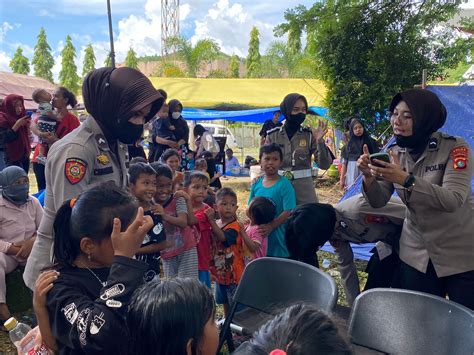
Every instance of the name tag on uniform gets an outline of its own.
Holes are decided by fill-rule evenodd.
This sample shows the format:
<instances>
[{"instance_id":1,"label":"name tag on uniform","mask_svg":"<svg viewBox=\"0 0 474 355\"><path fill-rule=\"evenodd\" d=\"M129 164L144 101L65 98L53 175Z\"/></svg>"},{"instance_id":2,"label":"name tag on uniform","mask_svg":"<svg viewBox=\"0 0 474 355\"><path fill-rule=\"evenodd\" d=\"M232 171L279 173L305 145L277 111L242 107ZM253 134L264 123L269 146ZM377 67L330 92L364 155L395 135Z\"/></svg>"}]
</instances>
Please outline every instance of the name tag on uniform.
<instances>
[{"instance_id":1,"label":"name tag on uniform","mask_svg":"<svg viewBox=\"0 0 474 355\"><path fill-rule=\"evenodd\" d=\"M427 166L425 168L425 173L427 172L440 171L445 170L445 164L433 164L435 165Z\"/></svg>"},{"instance_id":2,"label":"name tag on uniform","mask_svg":"<svg viewBox=\"0 0 474 355\"><path fill-rule=\"evenodd\" d=\"M105 175L113 173L113 169L112 166L108 166L110 167L100 168L95 168L94 171L94 175L101 176L101 175Z\"/></svg>"}]
</instances>

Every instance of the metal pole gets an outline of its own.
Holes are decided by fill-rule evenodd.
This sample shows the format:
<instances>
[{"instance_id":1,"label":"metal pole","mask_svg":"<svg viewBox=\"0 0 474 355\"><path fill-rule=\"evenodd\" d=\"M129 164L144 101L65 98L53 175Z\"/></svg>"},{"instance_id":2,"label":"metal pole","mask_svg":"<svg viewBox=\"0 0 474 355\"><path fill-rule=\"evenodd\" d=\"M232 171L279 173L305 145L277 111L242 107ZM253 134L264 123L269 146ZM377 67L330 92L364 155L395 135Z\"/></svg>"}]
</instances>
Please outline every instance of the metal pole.
<instances>
[{"instance_id":1,"label":"metal pole","mask_svg":"<svg viewBox=\"0 0 474 355\"><path fill-rule=\"evenodd\" d=\"M110 0L107 0L108 19L109 25L110 48L110 53L111 65L114 69L115 67L115 59L114 44L113 35L112 22L111 9Z\"/></svg>"},{"instance_id":2,"label":"metal pole","mask_svg":"<svg viewBox=\"0 0 474 355\"><path fill-rule=\"evenodd\" d=\"M427 69L423 69L422 74L422 89L426 89L427 83Z\"/></svg>"}]
</instances>

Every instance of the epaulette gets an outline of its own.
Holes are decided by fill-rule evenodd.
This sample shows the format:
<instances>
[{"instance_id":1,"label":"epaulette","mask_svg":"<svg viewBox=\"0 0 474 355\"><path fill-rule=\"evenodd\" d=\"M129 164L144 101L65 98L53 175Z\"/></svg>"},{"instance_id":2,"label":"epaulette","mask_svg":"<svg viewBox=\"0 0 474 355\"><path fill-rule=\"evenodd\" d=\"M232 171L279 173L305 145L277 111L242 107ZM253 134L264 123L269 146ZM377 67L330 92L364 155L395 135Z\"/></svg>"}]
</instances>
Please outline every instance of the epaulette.
<instances>
[{"instance_id":1,"label":"epaulette","mask_svg":"<svg viewBox=\"0 0 474 355\"><path fill-rule=\"evenodd\" d=\"M273 128L269 130L266 132L267 134L268 135L275 132L280 131L282 127L276 127L274 128Z\"/></svg>"}]
</instances>

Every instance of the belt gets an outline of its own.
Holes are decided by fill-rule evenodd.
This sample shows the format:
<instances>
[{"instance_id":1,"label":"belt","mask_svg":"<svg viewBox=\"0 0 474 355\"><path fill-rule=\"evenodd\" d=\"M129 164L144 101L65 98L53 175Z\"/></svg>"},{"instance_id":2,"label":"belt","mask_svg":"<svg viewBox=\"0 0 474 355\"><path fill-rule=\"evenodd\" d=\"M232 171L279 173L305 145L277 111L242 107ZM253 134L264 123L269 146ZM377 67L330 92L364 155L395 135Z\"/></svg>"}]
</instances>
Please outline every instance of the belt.
<instances>
[{"instance_id":1,"label":"belt","mask_svg":"<svg viewBox=\"0 0 474 355\"><path fill-rule=\"evenodd\" d=\"M304 169L300 170L296 170L290 171L291 170L284 171L286 170L280 170L278 171L279 175L285 176L287 178L291 181L292 180L305 178L312 177L312 169Z\"/></svg>"}]
</instances>

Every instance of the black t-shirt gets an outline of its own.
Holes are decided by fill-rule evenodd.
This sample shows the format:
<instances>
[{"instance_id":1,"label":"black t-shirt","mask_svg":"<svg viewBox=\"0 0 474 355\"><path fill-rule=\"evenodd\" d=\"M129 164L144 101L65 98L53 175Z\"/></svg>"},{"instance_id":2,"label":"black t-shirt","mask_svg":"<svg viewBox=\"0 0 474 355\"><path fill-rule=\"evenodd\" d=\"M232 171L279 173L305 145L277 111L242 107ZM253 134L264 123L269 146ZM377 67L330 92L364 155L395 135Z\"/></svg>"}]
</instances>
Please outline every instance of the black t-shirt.
<instances>
[{"instance_id":1,"label":"black t-shirt","mask_svg":"<svg viewBox=\"0 0 474 355\"><path fill-rule=\"evenodd\" d=\"M277 127L281 127L282 125L282 123L280 122L274 123L273 120L268 120L264 122L264 123L261 130L260 129L259 135L262 137L266 137L268 131Z\"/></svg>"}]
</instances>

